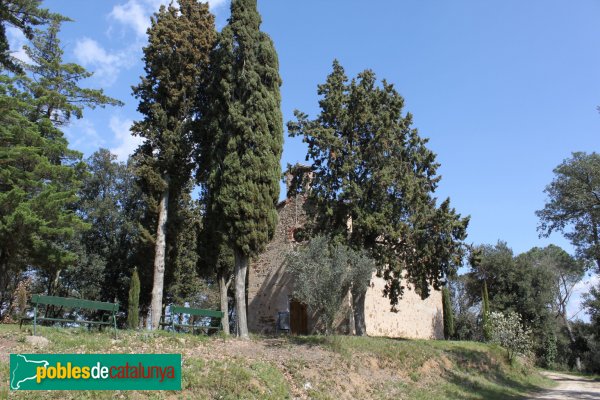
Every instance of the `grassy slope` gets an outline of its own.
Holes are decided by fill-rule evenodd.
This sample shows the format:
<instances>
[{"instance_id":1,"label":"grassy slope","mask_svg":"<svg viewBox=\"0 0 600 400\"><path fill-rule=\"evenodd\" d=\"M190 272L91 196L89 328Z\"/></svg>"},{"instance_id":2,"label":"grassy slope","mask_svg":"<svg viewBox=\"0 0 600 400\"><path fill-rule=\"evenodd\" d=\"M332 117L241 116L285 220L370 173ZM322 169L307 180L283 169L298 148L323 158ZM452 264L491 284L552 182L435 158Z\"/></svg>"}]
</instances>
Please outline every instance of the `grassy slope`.
<instances>
[{"instance_id":1,"label":"grassy slope","mask_svg":"<svg viewBox=\"0 0 600 400\"><path fill-rule=\"evenodd\" d=\"M317 337L255 338L249 342L222 338L210 338L184 334L119 332L119 340L114 341L109 333L90 333L82 329L42 328L42 335L51 341L47 348L37 350L24 343L26 333L13 326L0 324L0 398L29 399L112 399L115 392L8 392L8 353L22 352L65 353L183 353L183 392L121 392L116 397L138 399L218 398L225 399L251 398L264 399L301 398L334 399L356 398L435 399L519 399L524 394L549 385L549 381L537 374L533 368L518 364L511 366L504 361L504 352L499 348L471 342L412 341L377 338L339 337L328 338Z\"/></svg>"}]
</instances>

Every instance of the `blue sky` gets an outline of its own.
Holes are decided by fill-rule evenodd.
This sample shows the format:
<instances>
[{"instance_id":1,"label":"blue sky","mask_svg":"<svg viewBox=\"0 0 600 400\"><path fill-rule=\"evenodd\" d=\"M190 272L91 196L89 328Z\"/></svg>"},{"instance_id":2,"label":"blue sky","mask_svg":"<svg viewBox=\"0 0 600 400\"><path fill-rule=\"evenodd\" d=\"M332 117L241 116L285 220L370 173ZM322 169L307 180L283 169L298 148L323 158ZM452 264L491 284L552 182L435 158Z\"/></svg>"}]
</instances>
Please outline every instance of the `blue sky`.
<instances>
[{"instance_id":1,"label":"blue sky","mask_svg":"<svg viewBox=\"0 0 600 400\"><path fill-rule=\"evenodd\" d=\"M573 151L597 151L600 115L596 109L600 102L600 3L596 1L518 0L491 1L469 0L381 0L369 2L353 0L305 1L259 0L264 30L272 36L280 58L284 122L290 120L296 108L314 116L318 111L316 89L330 71L333 58L339 59L350 77L368 67L395 85L406 101L406 110L414 114L414 125L424 137L430 138L430 146L438 155L442 179L438 194L440 198L451 197L453 204L460 213L471 216L468 242L493 244L499 239L505 240L518 253L554 242L572 253L572 247L558 234L546 239L538 239L536 210L542 208L545 200L544 188L553 178L552 170ZM72 146L88 155L101 146L111 149L124 159L138 143L128 132L131 122L139 118L130 87L138 82L143 70L141 56L150 15L164 0L45 0L43 5L76 20L65 25L61 35L66 59L80 63L96 74L88 83L125 102L125 107L87 111L84 118L68 127L67 134ZM305 149L300 140L286 138L282 166L304 160ZM220 28L224 25L229 13L228 0L211 1ZM23 39L11 30L12 43L17 46Z\"/></svg>"}]
</instances>

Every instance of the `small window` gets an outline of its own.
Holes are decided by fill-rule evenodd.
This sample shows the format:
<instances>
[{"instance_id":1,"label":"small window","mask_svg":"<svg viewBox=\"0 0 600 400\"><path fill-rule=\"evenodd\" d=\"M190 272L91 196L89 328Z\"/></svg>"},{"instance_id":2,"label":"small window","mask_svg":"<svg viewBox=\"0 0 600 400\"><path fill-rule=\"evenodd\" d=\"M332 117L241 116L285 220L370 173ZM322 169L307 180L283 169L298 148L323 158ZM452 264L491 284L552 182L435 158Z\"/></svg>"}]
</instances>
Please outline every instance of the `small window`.
<instances>
[{"instance_id":1,"label":"small window","mask_svg":"<svg viewBox=\"0 0 600 400\"><path fill-rule=\"evenodd\" d=\"M293 232L293 238L295 242L301 243L308 240L308 237L306 232L304 228L295 228Z\"/></svg>"}]
</instances>

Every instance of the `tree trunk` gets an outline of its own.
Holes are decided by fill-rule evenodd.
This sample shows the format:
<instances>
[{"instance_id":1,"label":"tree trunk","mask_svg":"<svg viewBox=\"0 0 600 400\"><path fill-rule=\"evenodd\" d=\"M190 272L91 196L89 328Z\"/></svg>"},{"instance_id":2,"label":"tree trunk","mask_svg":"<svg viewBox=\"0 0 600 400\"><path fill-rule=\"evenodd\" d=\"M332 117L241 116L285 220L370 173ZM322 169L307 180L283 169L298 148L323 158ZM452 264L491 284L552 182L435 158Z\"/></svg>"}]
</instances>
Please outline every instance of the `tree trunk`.
<instances>
[{"instance_id":1,"label":"tree trunk","mask_svg":"<svg viewBox=\"0 0 600 400\"><path fill-rule=\"evenodd\" d=\"M164 281L166 246L166 234L169 194L168 186L162 194L159 206L159 215L156 238L155 249L154 270L152 296L151 302L150 317L151 329L155 330L159 328L160 319L162 311L162 305Z\"/></svg>"},{"instance_id":2,"label":"tree trunk","mask_svg":"<svg viewBox=\"0 0 600 400\"><path fill-rule=\"evenodd\" d=\"M367 286L358 290L352 290L352 305L354 317L355 329L355 336L366 336L365 310L365 299L367 290Z\"/></svg>"},{"instance_id":3,"label":"tree trunk","mask_svg":"<svg viewBox=\"0 0 600 400\"><path fill-rule=\"evenodd\" d=\"M218 276L220 295L220 308L224 315L221 321L224 335L230 335L229 324L229 320L228 297L228 289L231 281L227 276L226 272L219 269Z\"/></svg>"},{"instance_id":4,"label":"tree trunk","mask_svg":"<svg viewBox=\"0 0 600 400\"><path fill-rule=\"evenodd\" d=\"M561 315L564 321L569 337L571 344L574 345L576 341L575 337L572 330L570 323L567 317L563 312ZM582 368L580 356L576 356L575 361L575 366L577 370L577 371L581 371Z\"/></svg>"},{"instance_id":5,"label":"tree trunk","mask_svg":"<svg viewBox=\"0 0 600 400\"><path fill-rule=\"evenodd\" d=\"M246 294L245 296L246 282L246 276L248 268L249 258L239 248L234 249L235 263L235 306L238 337L245 339L249 339L247 323Z\"/></svg>"}]
</instances>

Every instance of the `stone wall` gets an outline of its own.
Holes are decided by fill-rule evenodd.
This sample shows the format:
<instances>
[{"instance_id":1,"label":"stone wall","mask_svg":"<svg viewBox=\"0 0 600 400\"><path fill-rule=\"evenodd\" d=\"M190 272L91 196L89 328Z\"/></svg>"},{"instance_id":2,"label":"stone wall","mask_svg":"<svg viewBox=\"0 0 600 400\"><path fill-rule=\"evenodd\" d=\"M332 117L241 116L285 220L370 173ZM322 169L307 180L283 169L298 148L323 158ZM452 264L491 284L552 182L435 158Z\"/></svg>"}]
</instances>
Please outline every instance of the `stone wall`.
<instances>
[{"instance_id":1,"label":"stone wall","mask_svg":"<svg viewBox=\"0 0 600 400\"><path fill-rule=\"evenodd\" d=\"M279 222L273 239L262 254L250 264L248 284L248 327L251 332L262 333L270 333L274 332L279 311L289 311L289 303L293 288L293 283L289 274L285 271L284 264L285 255L290 251L295 242L294 237L295 230L302 227L306 221L306 213L303 206L305 202L303 196L297 195L278 204Z\"/></svg>"},{"instance_id":2,"label":"stone wall","mask_svg":"<svg viewBox=\"0 0 600 400\"><path fill-rule=\"evenodd\" d=\"M284 262L285 257L295 244L295 233L306 223L305 196L295 195L278 204L279 222L273 239L266 248L265 252L250 264L248 284L248 327L251 332L260 333L274 333L278 312L289 311L291 296L293 292L293 283L290 275L285 271ZM441 291L432 291L430 297L424 301L413 291L406 290L397 307L397 312L392 312L388 299L383 297L384 280L374 276L365 298L365 314L367 334L371 336L380 336L429 339L434 338L443 338L443 329ZM347 333L351 327L348 308L344 307L337 319L335 324L340 332ZM308 332L318 329L316 316L308 314Z\"/></svg>"},{"instance_id":3,"label":"stone wall","mask_svg":"<svg viewBox=\"0 0 600 400\"><path fill-rule=\"evenodd\" d=\"M443 327L442 300L441 291L432 290L429 297L424 300L413 290L405 289L403 298L399 302L394 313L391 309L389 298L383 298L383 290L385 286L384 278L379 278L373 275L370 287L367 292L365 300L365 319L367 335L372 336L398 337L420 339L443 339Z\"/></svg>"}]
</instances>

